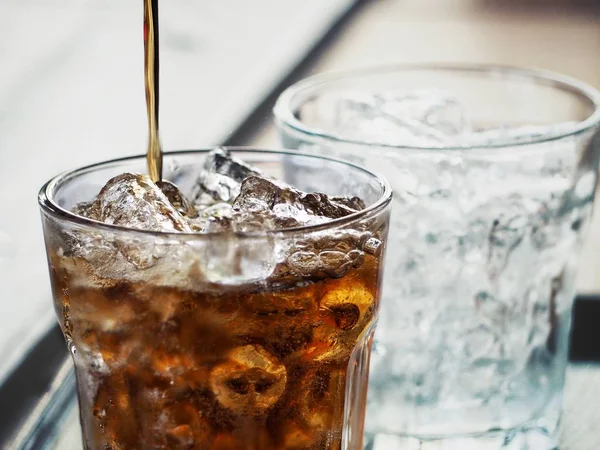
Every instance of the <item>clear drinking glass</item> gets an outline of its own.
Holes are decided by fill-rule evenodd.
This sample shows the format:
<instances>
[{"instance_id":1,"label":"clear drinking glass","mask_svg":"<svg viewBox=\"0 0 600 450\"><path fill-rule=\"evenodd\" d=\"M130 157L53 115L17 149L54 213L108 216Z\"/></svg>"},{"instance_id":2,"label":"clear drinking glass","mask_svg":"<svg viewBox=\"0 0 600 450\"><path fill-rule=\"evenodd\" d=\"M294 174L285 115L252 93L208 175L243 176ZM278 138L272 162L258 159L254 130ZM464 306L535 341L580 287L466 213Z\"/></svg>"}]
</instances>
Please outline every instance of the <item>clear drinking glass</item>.
<instances>
[{"instance_id":1,"label":"clear drinking glass","mask_svg":"<svg viewBox=\"0 0 600 450\"><path fill-rule=\"evenodd\" d=\"M319 75L300 82L283 93L274 108L283 146L339 156L387 176L395 193L381 312L371 364L366 425L366 447L372 450L419 449L549 449L557 447L577 259L595 195L600 147L600 93L582 83L553 73L505 67L411 66Z\"/></svg>"},{"instance_id":2,"label":"clear drinking glass","mask_svg":"<svg viewBox=\"0 0 600 450\"><path fill-rule=\"evenodd\" d=\"M125 172L146 172L144 157L125 158L79 169L56 177L43 187L39 195L56 312L75 364L84 446L87 450L192 449L340 449L345 435L344 449L361 448L369 355L379 302L381 263L388 225L391 191L385 181L359 167L322 157L271 151L237 150L232 154L286 182L299 164L318 163L321 171L305 183L296 179L296 188L363 198L367 207L358 213L310 227L249 233L171 233L142 231L93 221L68 212L75 204L92 199L109 178ZM165 157L165 178L176 183L184 193L191 191L207 151L168 153Z\"/></svg>"}]
</instances>

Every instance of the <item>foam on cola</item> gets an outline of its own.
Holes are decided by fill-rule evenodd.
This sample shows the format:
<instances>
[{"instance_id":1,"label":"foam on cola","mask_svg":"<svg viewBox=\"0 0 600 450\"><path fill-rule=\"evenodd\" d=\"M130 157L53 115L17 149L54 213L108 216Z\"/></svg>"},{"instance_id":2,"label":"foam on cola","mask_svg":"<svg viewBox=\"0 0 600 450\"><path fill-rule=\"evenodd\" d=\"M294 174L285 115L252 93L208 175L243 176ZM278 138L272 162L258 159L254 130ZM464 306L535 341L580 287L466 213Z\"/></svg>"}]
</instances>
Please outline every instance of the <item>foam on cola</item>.
<instances>
[{"instance_id":1,"label":"foam on cola","mask_svg":"<svg viewBox=\"0 0 600 450\"><path fill-rule=\"evenodd\" d=\"M75 352L86 449L92 450L161 449L340 449L347 371L352 352L372 327L377 308L380 267L380 225L373 221L300 234L297 238L271 243L270 252L236 237L251 222L253 232L325 223L365 208L359 198L329 197L320 193L305 193L265 176L222 149L208 155L191 192L181 192L173 184L157 185L147 175L123 174L111 179L94 200L76 207L76 213L108 224L169 233L161 245L161 233L135 241L118 234L112 239L89 230L69 236L59 251L50 253L53 287L62 327ZM216 229L220 233L208 241L209 255L197 247L168 242L180 232L209 233ZM261 268L251 276L232 277L231 269L247 276L248 266ZM211 259L213 274L207 268L206 259ZM227 185L228 193L213 186ZM214 250L224 243L227 251Z\"/></svg>"}]
</instances>

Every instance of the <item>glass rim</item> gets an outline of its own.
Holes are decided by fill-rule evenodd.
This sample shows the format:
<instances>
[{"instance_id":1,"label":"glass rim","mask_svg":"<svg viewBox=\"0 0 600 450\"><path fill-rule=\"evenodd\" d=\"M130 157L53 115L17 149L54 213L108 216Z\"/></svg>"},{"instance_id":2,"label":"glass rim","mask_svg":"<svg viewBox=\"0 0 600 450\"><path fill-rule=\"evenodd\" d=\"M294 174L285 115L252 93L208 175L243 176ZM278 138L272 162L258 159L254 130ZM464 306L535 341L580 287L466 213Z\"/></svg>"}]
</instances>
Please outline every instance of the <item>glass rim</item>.
<instances>
[{"instance_id":1,"label":"glass rim","mask_svg":"<svg viewBox=\"0 0 600 450\"><path fill-rule=\"evenodd\" d=\"M146 160L146 155L136 155L113 159L88 165L72 170L64 172L52 178L43 185L38 194L38 204L42 212L50 216L77 226L114 233L133 235L193 240L212 239L216 237L255 238L273 236L284 236L301 233L310 233L340 227L370 217L374 217L384 210L391 202L393 194L392 189L387 179L379 174L347 161L327 156L313 154L292 150L281 150L263 149L256 147L234 146L217 146L208 148L189 150L180 150L164 152L164 157L182 155L205 154L217 148L229 150L235 153L240 152L259 154L296 156L318 160L325 160L358 170L376 180L381 189L381 193L377 201L364 209L340 218L330 220L319 224L274 230L265 230L249 232L240 232L222 231L205 233L197 232L179 232L146 230L111 224L80 216L62 207L55 202L53 195L61 185L77 177L94 171L98 169L118 166L124 163L140 159Z\"/></svg>"},{"instance_id":2,"label":"glass rim","mask_svg":"<svg viewBox=\"0 0 600 450\"><path fill-rule=\"evenodd\" d=\"M553 71L506 65L457 63L427 63L409 64L385 65L359 69L330 71L308 77L286 88L276 101L273 112L277 125L288 127L299 133L321 139L355 145L418 151L425 150L430 152L456 150L479 152L501 148L530 146L560 140L583 133L600 125L600 91L588 84L571 77ZM329 83L378 75L388 75L397 73L420 72L439 72L468 73L482 75L499 74L512 75L538 83L544 83L564 92L586 98L595 110L585 119L575 123L567 129L556 133L532 137L523 141L509 143L501 141L483 145L446 145L438 146L416 145L399 145L382 142L345 138L334 133L307 126L301 120L297 119L290 106L294 98L301 93Z\"/></svg>"}]
</instances>

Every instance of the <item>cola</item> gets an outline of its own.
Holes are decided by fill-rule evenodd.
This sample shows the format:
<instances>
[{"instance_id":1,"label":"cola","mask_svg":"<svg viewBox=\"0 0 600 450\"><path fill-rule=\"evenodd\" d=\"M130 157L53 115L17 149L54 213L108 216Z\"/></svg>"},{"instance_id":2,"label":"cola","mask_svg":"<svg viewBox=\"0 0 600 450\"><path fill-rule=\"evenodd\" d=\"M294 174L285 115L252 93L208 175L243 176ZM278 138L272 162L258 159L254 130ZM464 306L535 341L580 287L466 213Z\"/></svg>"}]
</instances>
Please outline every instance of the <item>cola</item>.
<instances>
[{"instance_id":1,"label":"cola","mask_svg":"<svg viewBox=\"0 0 600 450\"><path fill-rule=\"evenodd\" d=\"M146 175L125 172L110 179L94 198L75 204L69 226L47 217L44 223L56 312L75 362L85 450L181 449L300 450L339 450L351 416L364 414L364 398L353 398L349 391L365 391L367 369L360 362L368 352L377 314L387 216L355 196L339 197L303 192L246 165L221 148L207 155L187 193L168 181L155 183ZM213 189L211 179L222 182L232 190ZM352 448L360 448L360 436L355 435ZM348 377L349 369L358 370L359 377Z\"/></svg>"},{"instance_id":2,"label":"cola","mask_svg":"<svg viewBox=\"0 0 600 450\"><path fill-rule=\"evenodd\" d=\"M85 377L78 382L89 384L92 414L85 426L87 448L108 450L143 449L340 449L346 372L351 353L363 332L372 325L377 304L379 262L377 257L367 254L361 265L340 278L324 278L305 285L278 290L244 286L211 292L175 287L160 287L148 282L107 282L107 286L79 286L64 281L65 266L55 254L53 285L58 297L63 326L87 367ZM75 270L88 270L84 261L74 261Z\"/></svg>"}]
</instances>

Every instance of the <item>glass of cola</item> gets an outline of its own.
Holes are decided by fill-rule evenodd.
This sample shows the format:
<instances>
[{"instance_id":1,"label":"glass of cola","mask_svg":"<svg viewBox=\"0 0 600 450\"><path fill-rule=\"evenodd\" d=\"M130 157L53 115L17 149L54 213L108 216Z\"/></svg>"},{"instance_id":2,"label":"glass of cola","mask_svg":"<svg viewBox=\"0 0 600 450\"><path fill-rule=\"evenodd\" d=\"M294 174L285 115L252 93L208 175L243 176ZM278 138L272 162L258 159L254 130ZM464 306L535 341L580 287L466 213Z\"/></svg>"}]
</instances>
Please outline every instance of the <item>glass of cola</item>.
<instances>
[{"instance_id":1,"label":"glass of cola","mask_svg":"<svg viewBox=\"0 0 600 450\"><path fill-rule=\"evenodd\" d=\"M75 365L84 447L88 450L179 449L183 450L236 449L361 449L370 350L377 315L392 190L383 179L357 166L324 157L283 152L242 149L217 149L165 154L163 182L153 183L145 173L144 157L120 159L76 170L56 177L42 188L39 197L56 313Z\"/></svg>"}]
</instances>

